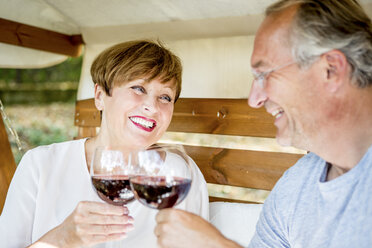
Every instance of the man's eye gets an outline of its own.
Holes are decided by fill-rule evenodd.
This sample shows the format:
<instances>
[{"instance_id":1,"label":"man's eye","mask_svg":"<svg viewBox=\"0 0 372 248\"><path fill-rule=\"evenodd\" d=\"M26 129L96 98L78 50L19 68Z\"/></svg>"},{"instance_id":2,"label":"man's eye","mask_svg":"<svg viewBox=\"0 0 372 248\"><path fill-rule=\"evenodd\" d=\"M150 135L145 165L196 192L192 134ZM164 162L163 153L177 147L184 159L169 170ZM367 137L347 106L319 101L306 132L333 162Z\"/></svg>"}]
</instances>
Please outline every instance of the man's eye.
<instances>
[{"instance_id":1,"label":"man's eye","mask_svg":"<svg viewBox=\"0 0 372 248\"><path fill-rule=\"evenodd\" d=\"M143 88L145 87L139 86L133 86L130 88L138 92L139 93L144 93L147 91Z\"/></svg>"},{"instance_id":2,"label":"man's eye","mask_svg":"<svg viewBox=\"0 0 372 248\"><path fill-rule=\"evenodd\" d=\"M171 102L172 100L172 98L167 95L164 95L160 97L160 99L166 101L167 102Z\"/></svg>"}]
</instances>

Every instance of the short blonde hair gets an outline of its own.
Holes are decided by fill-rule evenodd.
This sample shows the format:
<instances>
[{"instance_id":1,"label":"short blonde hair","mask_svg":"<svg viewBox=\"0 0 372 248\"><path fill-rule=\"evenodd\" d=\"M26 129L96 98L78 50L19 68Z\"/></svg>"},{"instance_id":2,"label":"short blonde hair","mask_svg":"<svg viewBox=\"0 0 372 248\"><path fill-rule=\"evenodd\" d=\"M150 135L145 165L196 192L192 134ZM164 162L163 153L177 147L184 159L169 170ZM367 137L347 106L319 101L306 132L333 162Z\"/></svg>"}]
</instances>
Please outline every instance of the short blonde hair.
<instances>
[{"instance_id":1,"label":"short blonde hair","mask_svg":"<svg viewBox=\"0 0 372 248\"><path fill-rule=\"evenodd\" d=\"M91 75L94 83L102 87L105 91L107 95L111 96L111 92L113 87L125 84L139 78L144 78L147 82L157 78L163 83L173 81L176 87L176 94L175 101L177 100L180 94L182 81L182 67L180 59L165 47L158 41L157 42L146 40L137 40L120 43L105 50L95 59L91 67Z\"/></svg>"}]
</instances>

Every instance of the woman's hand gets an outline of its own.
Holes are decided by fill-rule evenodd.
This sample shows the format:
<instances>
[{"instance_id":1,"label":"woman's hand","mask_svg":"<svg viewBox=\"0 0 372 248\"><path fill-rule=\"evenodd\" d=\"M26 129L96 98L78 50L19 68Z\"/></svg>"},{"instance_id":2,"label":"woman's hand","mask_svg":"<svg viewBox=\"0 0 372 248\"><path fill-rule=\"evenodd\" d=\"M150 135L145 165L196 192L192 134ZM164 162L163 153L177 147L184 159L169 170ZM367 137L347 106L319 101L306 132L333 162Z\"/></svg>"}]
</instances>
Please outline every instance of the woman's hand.
<instances>
[{"instance_id":1,"label":"woman's hand","mask_svg":"<svg viewBox=\"0 0 372 248\"><path fill-rule=\"evenodd\" d=\"M191 247L198 248L216 248L220 247L229 248L240 248L242 247L232 241L227 239L211 224L199 216L182 210L168 208L170 209L160 210L156 217L157 225L154 232L158 239L158 245L163 248L187 248Z\"/></svg>"},{"instance_id":2,"label":"woman's hand","mask_svg":"<svg viewBox=\"0 0 372 248\"><path fill-rule=\"evenodd\" d=\"M127 215L129 212L127 208L123 206L115 206L103 203L95 202L80 202L70 216L67 217L64 222L44 235L42 238L29 247L49 247L47 245L59 247L77 247L94 245L95 244L120 239L124 237L127 232L133 229L133 218Z\"/></svg>"}]
</instances>

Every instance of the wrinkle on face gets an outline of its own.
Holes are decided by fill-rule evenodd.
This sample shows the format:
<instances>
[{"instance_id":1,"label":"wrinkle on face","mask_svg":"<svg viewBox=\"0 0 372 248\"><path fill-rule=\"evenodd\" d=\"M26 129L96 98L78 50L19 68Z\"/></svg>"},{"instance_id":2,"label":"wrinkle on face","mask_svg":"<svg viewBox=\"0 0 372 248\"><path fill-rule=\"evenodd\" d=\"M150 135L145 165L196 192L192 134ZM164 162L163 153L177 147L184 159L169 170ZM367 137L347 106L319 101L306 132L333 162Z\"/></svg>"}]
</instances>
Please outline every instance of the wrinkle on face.
<instances>
[{"instance_id":1,"label":"wrinkle on face","mask_svg":"<svg viewBox=\"0 0 372 248\"><path fill-rule=\"evenodd\" d=\"M322 85L323 81L321 72L322 68L322 63L315 63L307 68L300 69L297 63L285 68L274 72L268 75L265 88L261 90L265 92L266 97L264 106L269 110L278 109L283 109L284 111L282 116L275 120L275 124L278 130L277 135L277 141L282 145L288 146L289 145L308 150L313 145L323 139L321 127L327 126L327 118L323 112L329 110L328 104L329 98L324 90ZM266 71L287 63L294 61L289 43L288 36L292 21L295 14L296 8L290 8L280 13L267 17L264 21L257 34L254 45L254 49L251 60L252 67L260 71Z\"/></svg>"}]
</instances>

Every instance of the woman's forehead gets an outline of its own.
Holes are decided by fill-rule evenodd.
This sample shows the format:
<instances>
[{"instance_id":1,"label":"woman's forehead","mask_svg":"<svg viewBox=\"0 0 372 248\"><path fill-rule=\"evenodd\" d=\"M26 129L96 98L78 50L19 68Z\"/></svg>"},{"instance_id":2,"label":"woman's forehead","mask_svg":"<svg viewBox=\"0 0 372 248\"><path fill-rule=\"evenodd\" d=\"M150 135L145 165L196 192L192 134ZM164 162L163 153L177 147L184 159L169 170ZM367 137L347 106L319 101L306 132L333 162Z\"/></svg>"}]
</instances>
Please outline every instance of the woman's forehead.
<instances>
[{"instance_id":1,"label":"woman's forehead","mask_svg":"<svg viewBox=\"0 0 372 248\"><path fill-rule=\"evenodd\" d=\"M166 81L161 78L155 78L151 79L143 77L138 78L133 80L131 80L128 82L123 84L131 83L130 84L140 83L138 84L149 85L156 83L160 84L165 88L169 88L172 90L176 90L176 81L174 78L170 80Z\"/></svg>"}]
</instances>

